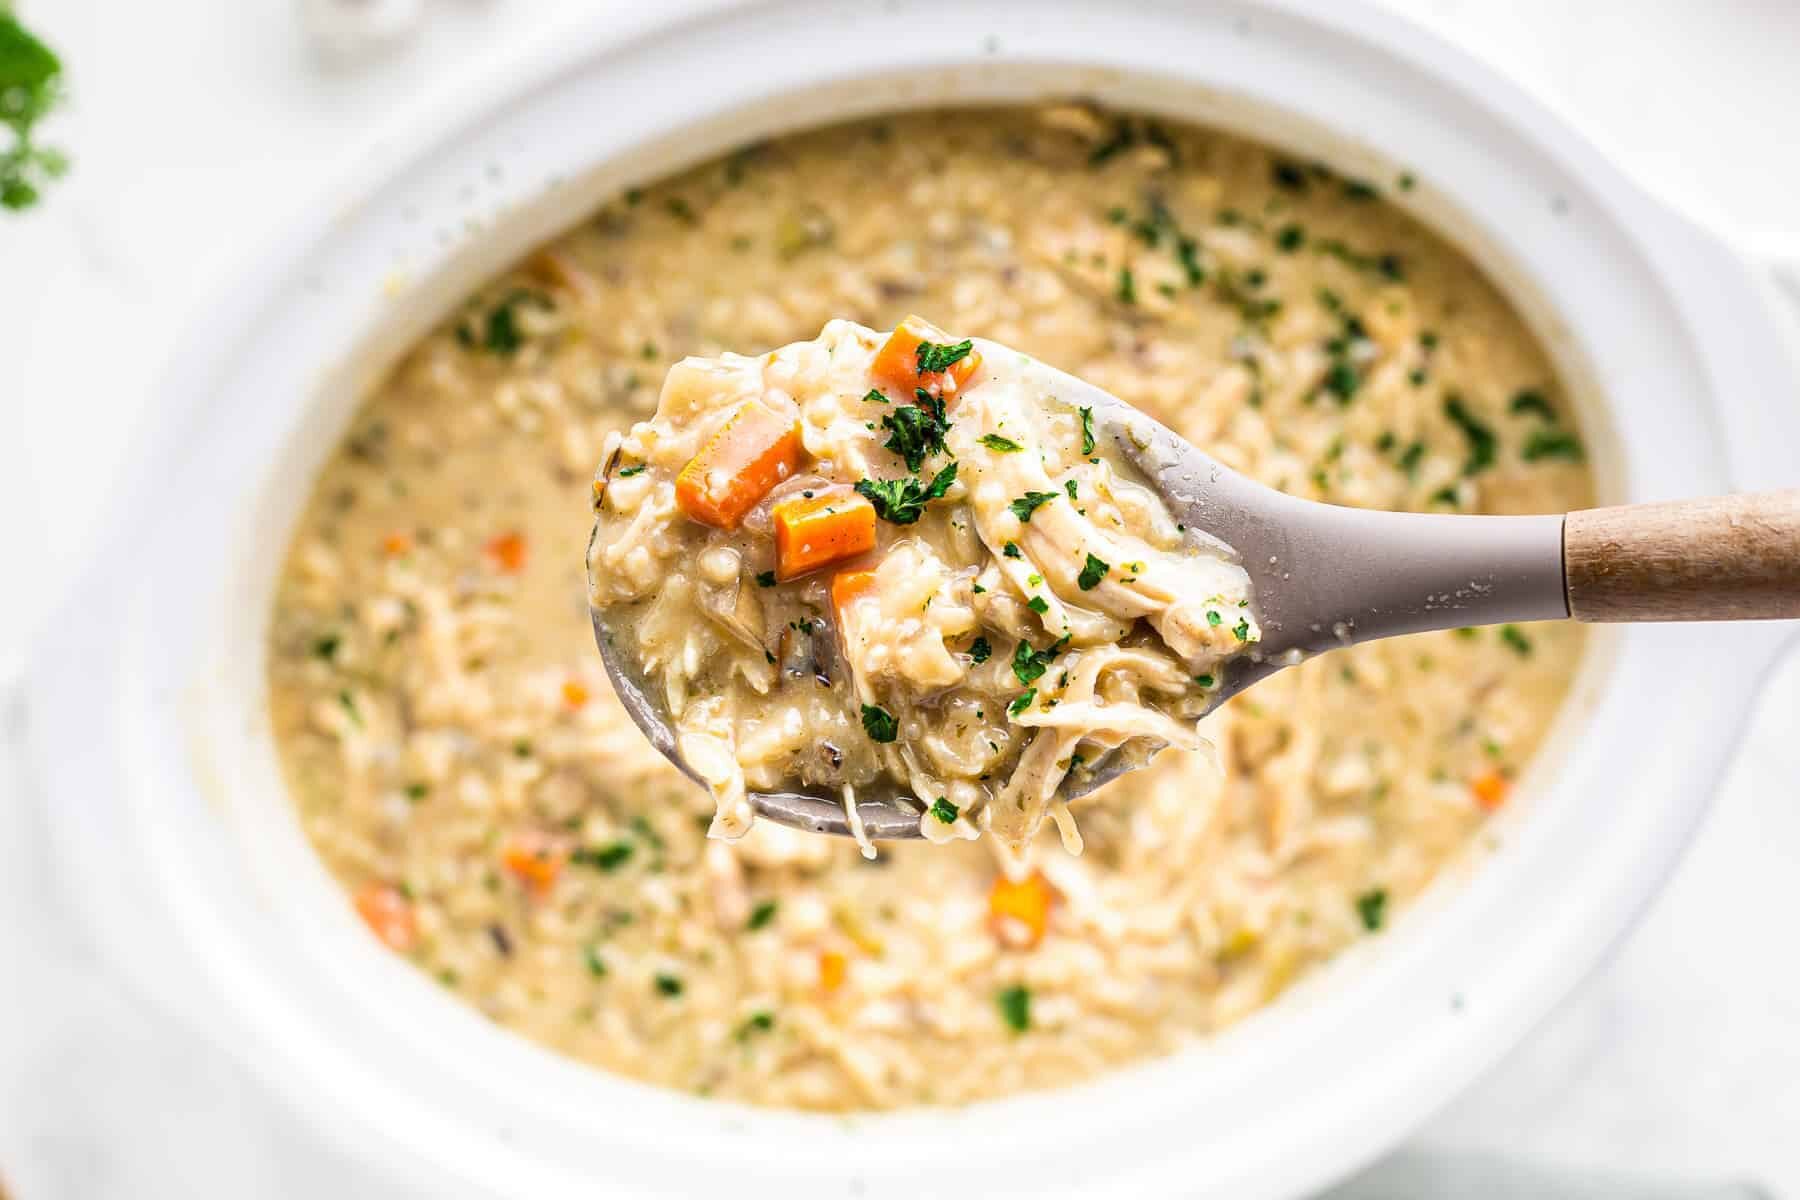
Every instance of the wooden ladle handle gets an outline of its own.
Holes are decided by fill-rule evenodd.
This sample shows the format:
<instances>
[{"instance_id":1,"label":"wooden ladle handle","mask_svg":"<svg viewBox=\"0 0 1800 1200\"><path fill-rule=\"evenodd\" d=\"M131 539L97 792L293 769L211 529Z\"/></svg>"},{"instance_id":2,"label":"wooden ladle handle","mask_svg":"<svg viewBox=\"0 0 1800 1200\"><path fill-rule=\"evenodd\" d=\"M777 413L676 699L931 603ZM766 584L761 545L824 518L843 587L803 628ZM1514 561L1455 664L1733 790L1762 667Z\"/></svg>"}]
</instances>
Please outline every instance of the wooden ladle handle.
<instances>
[{"instance_id":1,"label":"wooden ladle handle","mask_svg":"<svg viewBox=\"0 0 1800 1200\"><path fill-rule=\"evenodd\" d=\"M1800 488L1773 492L1593 509L1568 513L1564 525L1564 574L1570 616L1587 622L1779 619L1800 618Z\"/></svg>"}]
</instances>

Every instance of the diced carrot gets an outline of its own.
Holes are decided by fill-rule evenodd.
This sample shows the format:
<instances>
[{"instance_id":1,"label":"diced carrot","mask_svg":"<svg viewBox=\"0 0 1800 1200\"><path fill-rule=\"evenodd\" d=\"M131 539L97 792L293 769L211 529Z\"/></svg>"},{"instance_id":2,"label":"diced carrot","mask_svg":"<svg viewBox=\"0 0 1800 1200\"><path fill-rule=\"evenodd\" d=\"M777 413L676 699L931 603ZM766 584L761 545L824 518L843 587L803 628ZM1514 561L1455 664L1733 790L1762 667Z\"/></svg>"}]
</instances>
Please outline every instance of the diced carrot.
<instances>
[{"instance_id":1,"label":"diced carrot","mask_svg":"<svg viewBox=\"0 0 1800 1200\"><path fill-rule=\"evenodd\" d=\"M568 848L557 839L535 830L525 830L513 834L503 846L501 856L504 867L517 878L536 896L543 896L552 889L568 859Z\"/></svg>"},{"instance_id":2,"label":"diced carrot","mask_svg":"<svg viewBox=\"0 0 1800 1200\"><path fill-rule=\"evenodd\" d=\"M758 402L747 402L734 414L708 444L678 474L676 486L677 501L685 514L699 523L722 529L735 529L747 513L778 484L793 475L803 459L800 423L777 414Z\"/></svg>"},{"instance_id":3,"label":"diced carrot","mask_svg":"<svg viewBox=\"0 0 1800 1200\"><path fill-rule=\"evenodd\" d=\"M870 501L848 488L835 487L815 492L810 498L802 495L782 500L773 510L776 546L776 577L785 582L827 565L868 552L876 545L876 514Z\"/></svg>"},{"instance_id":4,"label":"diced carrot","mask_svg":"<svg viewBox=\"0 0 1800 1200\"><path fill-rule=\"evenodd\" d=\"M1495 811L1503 805L1510 787L1510 782L1504 774L1498 770L1488 770L1475 778L1471 783L1471 789L1479 806L1489 812Z\"/></svg>"},{"instance_id":5,"label":"diced carrot","mask_svg":"<svg viewBox=\"0 0 1800 1200\"><path fill-rule=\"evenodd\" d=\"M980 353L972 351L941 372L923 372L919 371L918 350L921 343L930 342L941 345L953 344L955 340L917 316L907 316L876 354L870 373L877 379L900 389L905 397L911 397L914 388L923 388L932 394L948 397L961 390L980 367Z\"/></svg>"},{"instance_id":6,"label":"diced carrot","mask_svg":"<svg viewBox=\"0 0 1800 1200\"><path fill-rule=\"evenodd\" d=\"M393 532L386 535L383 540L382 547L384 554L389 557L401 557L411 551L412 541L409 536L401 532Z\"/></svg>"},{"instance_id":7,"label":"diced carrot","mask_svg":"<svg viewBox=\"0 0 1800 1200\"><path fill-rule=\"evenodd\" d=\"M569 708L578 709L584 706L590 697L587 687L580 680L570 679L564 682L561 687L561 694L565 703Z\"/></svg>"},{"instance_id":8,"label":"diced carrot","mask_svg":"<svg viewBox=\"0 0 1800 1200\"><path fill-rule=\"evenodd\" d=\"M833 609L841 622L843 609L852 601L865 594L874 587L876 576L875 569L843 570L833 578L831 592Z\"/></svg>"},{"instance_id":9,"label":"diced carrot","mask_svg":"<svg viewBox=\"0 0 1800 1200\"><path fill-rule=\"evenodd\" d=\"M501 571L516 575L524 570L527 559L527 541L522 533L511 531L491 538L485 544L483 550L485 556Z\"/></svg>"},{"instance_id":10,"label":"diced carrot","mask_svg":"<svg viewBox=\"0 0 1800 1200\"><path fill-rule=\"evenodd\" d=\"M1041 873L1035 871L1023 880L1014 881L1003 875L994 880L989 897L989 924L994 936L1004 944L1015 949L1027 949L1037 946L1046 932L1051 907L1056 899L1055 889Z\"/></svg>"},{"instance_id":11,"label":"diced carrot","mask_svg":"<svg viewBox=\"0 0 1800 1200\"><path fill-rule=\"evenodd\" d=\"M847 959L843 954L835 951L824 951L819 954L818 963L820 988L828 993L834 992L842 986L847 976Z\"/></svg>"},{"instance_id":12,"label":"diced carrot","mask_svg":"<svg viewBox=\"0 0 1800 1200\"><path fill-rule=\"evenodd\" d=\"M358 889L352 901L360 917L382 942L395 951L404 953L410 950L417 940L417 925L410 901L396 888L385 883L371 882Z\"/></svg>"}]
</instances>

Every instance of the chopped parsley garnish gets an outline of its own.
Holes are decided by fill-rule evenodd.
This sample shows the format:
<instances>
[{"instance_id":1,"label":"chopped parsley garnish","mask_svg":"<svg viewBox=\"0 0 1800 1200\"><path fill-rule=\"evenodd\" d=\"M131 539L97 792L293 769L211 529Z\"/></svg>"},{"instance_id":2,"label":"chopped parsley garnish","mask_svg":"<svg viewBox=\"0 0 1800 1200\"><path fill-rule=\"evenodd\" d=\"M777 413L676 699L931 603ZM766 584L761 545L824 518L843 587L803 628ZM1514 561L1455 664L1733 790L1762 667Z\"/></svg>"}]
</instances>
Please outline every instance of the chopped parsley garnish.
<instances>
[{"instance_id":1,"label":"chopped parsley garnish","mask_svg":"<svg viewBox=\"0 0 1800 1200\"><path fill-rule=\"evenodd\" d=\"M1287 190L1299 192L1307 190L1308 182L1306 172L1301 166L1289 162L1277 161L1272 165L1271 174L1272 180L1277 186Z\"/></svg>"},{"instance_id":2,"label":"chopped parsley garnish","mask_svg":"<svg viewBox=\"0 0 1800 1200\"><path fill-rule=\"evenodd\" d=\"M1005 437L995 434L985 434L979 440L986 447L997 452L1006 453L1020 452L1024 446Z\"/></svg>"},{"instance_id":3,"label":"chopped parsley garnish","mask_svg":"<svg viewBox=\"0 0 1800 1200\"><path fill-rule=\"evenodd\" d=\"M1065 480L1064 488L1065 492L1071 501L1078 499L1078 486L1077 481L1073 478Z\"/></svg>"},{"instance_id":4,"label":"chopped parsley garnish","mask_svg":"<svg viewBox=\"0 0 1800 1200\"><path fill-rule=\"evenodd\" d=\"M879 517L892 523L903 525L915 523L923 513L926 504L943 496L956 479L957 463L952 462L934 476L928 486L915 477L893 480L859 480L855 485L855 491L870 501Z\"/></svg>"},{"instance_id":5,"label":"chopped parsley garnish","mask_svg":"<svg viewBox=\"0 0 1800 1200\"><path fill-rule=\"evenodd\" d=\"M1189 287L1198 287L1205 281L1206 272L1198 257L1199 247L1195 238L1184 236L1180 236L1176 243L1178 261L1182 268Z\"/></svg>"},{"instance_id":6,"label":"chopped parsley garnish","mask_svg":"<svg viewBox=\"0 0 1800 1200\"><path fill-rule=\"evenodd\" d=\"M1222 617L1217 610L1209 609L1207 613L1207 620L1210 627L1218 627L1222 622Z\"/></svg>"},{"instance_id":7,"label":"chopped parsley garnish","mask_svg":"<svg viewBox=\"0 0 1800 1200\"><path fill-rule=\"evenodd\" d=\"M746 922L746 929L752 931L764 928L774 920L778 912L778 902L774 900L764 900L756 905L752 910Z\"/></svg>"},{"instance_id":8,"label":"chopped parsley garnish","mask_svg":"<svg viewBox=\"0 0 1800 1200\"><path fill-rule=\"evenodd\" d=\"M1041 596L1032 596L1027 602L1027 607L1033 612L1039 615L1044 615L1048 610L1048 602Z\"/></svg>"},{"instance_id":9,"label":"chopped parsley garnish","mask_svg":"<svg viewBox=\"0 0 1800 1200\"><path fill-rule=\"evenodd\" d=\"M744 1042L754 1033L771 1031L774 1025L774 1014L765 1010L760 1010L751 1014L738 1028L735 1035L737 1041Z\"/></svg>"},{"instance_id":10,"label":"chopped parsley garnish","mask_svg":"<svg viewBox=\"0 0 1800 1200\"><path fill-rule=\"evenodd\" d=\"M1118 273L1116 295L1119 302L1126 305L1134 305L1136 301L1136 291L1134 277L1130 268L1121 267Z\"/></svg>"},{"instance_id":11,"label":"chopped parsley garnish","mask_svg":"<svg viewBox=\"0 0 1800 1200\"><path fill-rule=\"evenodd\" d=\"M1297 250L1304 245L1306 237L1304 228L1295 222L1282 227L1275 236L1275 243L1278 249L1284 252L1291 253Z\"/></svg>"},{"instance_id":12,"label":"chopped parsley garnish","mask_svg":"<svg viewBox=\"0 0 1800 1200\"><path fill-rule=\"evenodd\" d=\"M1025 712L1031 705L1037 694L1037 689L1033 687L1027 689L1008 704L1007 710L1010 715L1016 717Z\"/></svg>"},{"instance_id":13,"label":"chopped parsley garnish","mask_svg":"<svg viewBox=\"0 0 1800 1200\"><path fill-rule=\"evenodd\" d=\"M1086 561L1078 576L1077 582L1081 590L1091 590L1101 582L1111 569L1108 563L1089 553L1086 557Z\"/></svg>"},{"instance_id":14,"label":"chopped parsley garnish","mask_svg":"<svg viewBox=\"0 0 1800 1200\"><path fill-rule=\"evenodd\" d=\"M932 804L930 810L931 815L944 824L953 824L959 816L959 808L948 801L946 797L939 797Z\"/></svg>"},{"instance_id":15,"label":"chopped parsley garnish","mask_svg":"<svg viewBox=\"0 0 1800 1200\"><path fill-rule=\"evenodd\" d=\"M1035 652L1028 642L1021 640L1016 646L1012 662L1014 674L1022 684L1030 685L1042 677L1049 665L1067 645L1070 639L1066 635L1043 650Z\"/></svg>"},{"instance_id":16,"label":"chopped parsley garnish","mask_svg":"<svg viewBox=\"0 0 1800 1200\"><path fill-rule=\"evenodd\" d=\"M984 636L978 636L971 645L969 651L972 661L977 664L986 662L991 656L992 650L988 639Z\"/></svg>"},{"instance_id":17,"label":"chopped parsley garnish","mask_svg":"<svg viewBox=\"0 0 1800 1200\"><path fill-rule=\"evenodd\" d=\"M882 444L905 460L908 470L918 473L927 457L944 450L944 437L949 427L942 401L921 390L917 394L920 405L903 405L881 418L881 426L892 435Z\"/></svg>"},{"instance_id":18,"label":"chopped parsley garnish","mask_svg":"<svg viewBox=\"0 0 1800 1200\"><path fill-rule=\"evenodd\" d=\"M354 725L359 729L364 727L364 722L351 692L346 689L338 692L338 702Z\"/></svg>"},{"instance_id":19,"label":"chopped parsley garnish","mask_svg":"<svg viewBox=\"0 0 1800 1200\"><path fill-rule=\"evenodd\" d=\"M773 570L759 572L755 577L758 585L766 588L776 586L777 581L776 576Z\"/></svg>"},{"instance_id":20,"label":"chopped parsley garnish","mask_svg":"<svg viewBox=\"0 0 1800 1200\"><path fill-rule=\"evenodd\" d=\"M62 101L62 65L57 55L0 6L0 124L10 132L10 145L0 151L0 208L19 212L37 203L44 185L66 173L68 162L62 151L36 144L33 135L36 125Z\"/></svg>"},{"instance_id":21,"label":"chopped parsley garnish","mask_svg":"<svg viewBox=\"0 0 1800 1200\"><path fill-rule=\"evenodd\" d=\"M314 656L328 662L334 661L336 655L341 646L341 636L334 634L322 635L315 640L312 646L312 652Z\"/></svg>"},{"instance_id":22,"label":"chopped parsley garnish","mask_svg":"<svg viewBox=\"0 0 1800 1200\"><path fill-rule=\"evenodd\" d=\"M1215 683L1215 677L1210 674L1203 674L1195 677L1195 681L1197 685L1205 689L1209 689L1213 687Z\"/></svg>"},{"instance_id":23,"label":"chopped parsley garnish","mask_svg":"<svg viewBox=\"0 0 1800 1200\"><path fill-rule=\"evenodd\" d=\"M618 840L599 847L580 847L571 852L570 859L574 863L591 866L609 873L617 870L633 857L636 848L630 841Z\"/></svg>"},{"instance_id":24,"label":"chopped parsley garnish","mask_svg":"<svg viewBox=\"0 0 1800 1200\"><path fill-rule=\"evenodd\" d=\"M1386 889L1377 888L1366 892L1357 897L1355 904L1360 920L1367 931L1372 932L1378 931L1383 925L1388 897Z\"/></svg>"},{"instance_id":25,"label":"chopped parsley garnish","mask_svg":"<svg viewBox=\"0 0 1800 1200\"><path fill-rule=\"evenodd\" d=\"M941 372L968 356L973 348L972 341L966 339L959 343L949 345L921 342L916 350L917 374L923 375Z\"/></svg>"},{"instance_id":26,"label":"chopped parsley garnish","mask_svg":"<svg viewBox=\"0 0 1800 1200\"><path fill-rule=\"evenodd\" d=\"M1573 434L1556 430L1537 430L1531 434L1522 450L1522 456L1526 462L1536 462L1544 459L1555 458L1578 463L1584 460L1584 449L1579 439Z\"/></svg>"},{"instance_id":27,"label":"chopped parsley garnish","mask_svg":"<svg viewBox=\"0 0 1800 1200\"><path fill-rule=\"evenodd\" d=\"M861 717L863 726L870 739L876 743L887 744L895 742L898 735L898 723L896 718L882 707L865 704L861 706Z\"/></svg>"},{"instance_id":28,"label":"chopped parsley garnish","mask_svg":"<svg viewBox=\"0 0 1800 1200\"><path fill-rule=\"evenodd\" d=\"M885 404L889 403L888 398L882 392L877 389L872 389L862 398L865 402Z\"/></svg>"},{"instance_id":29,"label":"chopped parsley garnish","mask_svg":"<svg viewBox=\"0 0 1800 1200\"><path fill-rule=\"evenodd\" d=\"M1081 407L1080 412L1082 439L1082 455L1090 455L1094 452L1096 444L1093 423L1093 411L1091 407Z\"/></svg>"},{"instance_id":30,"label":"chopped parsley garnish","mask_svg":"<svg viewBox=\"0 0 1800 1200\"><path fill-rule=\"evenodd\" d=\"M406 785L404 791L408 799L415 802L422 800L429 795L430 786L422 782L413 782Z\"/></svg>"},{"instance_id":31,"label":"chopped parsley garnish","mask_svg":"<svg viewBox=\"0 0 1800 1200\"><path fill-rule=\"evenodd\" d=\"M629 478L644 473L647 469L647 464L639 464L620 469L615 474L621 478Z\"/></svg>"},{"instance_id":32,"label":"chopped parsley garnish","mask_svg":"<svg viewBox=\"0 0 1800 1200\"><path fill-rule=\"evenodd\" d=\"M583 959L589 974L596 978L604 978L608 973L608 968L594 945L590 944L583 947Z\"/></svg>"},{"instance_id":33,"label":"chopped parsley garnish","mask_svg":"<svg viewBox=\"0 0 1800 1200\"><path fill-rule=\"evenodd\" d=\"M1554 422L1557 416L1543 392L1533 389L1523 389L1514 394L1509 403L1509 411L1515 415L1534 414L1549 422Z\"/></svg>"},{"instance_id":34,"label":"chopped parsley garnish","mask_svg":"<svg viewBox=\"0 0 1800 1200\"><path fill-rule=\"evenodd\" d=\"M467 348L480 349L500 357L510 357L522 347L527 339L518 324L518 310L526 304L546 310L554 307L550 298L542 293L528 289L515 289L499 301L473 329L467 324L458 327L456 334L458 341Z\"/></svg>"},{"instance_id":35,"label":"chopped parsley garnish","mask_svg":"<svg viewBox=\"0 0 1800 1200\"><path fill-rule=\"evenodd\" d=\"M654 978L654 983L656 991L663 996L672 998L680 996L684 989L683 981L677 976L665 973L657 973Z\"/></svg>"},{"instance_id":36,"label":"chopped parsley garnish","mask_svg":"<svg viewBox=\"0 0 1800 1200\"><path fill-rule=\"evenodd\" d=\"M1502 642L1512 649L1522 657L1529 656L1532 652L1533 647L1531 641L1516 625L1510 624L1500 626L1499 635Z\"/></svg>"},{"instance_id":37,"label":"chopped parsley garnish","mask_svg":"<svg viewBox=\"0 0 1800 1200\"><path fill-rule=\"evenodd\" d=\"M1497 440L1492 430L1473 415L1464 404L1461 396L1454 393L1445 398L1444 410L1447 417L1462 430L1469 444L1469 453L1463 468L1464 476L1472 476L1492 466L1495 460Z\"/></svg>"},{"instance_id":38,"label":"chopped parsley garnish","mask_svg":"<svg viewBox=\"0 0 1800 1200\"><path fill-rule=\"evenodd\" d=\"M1244 642L1248 640L1249 634L1249 625L1247 619L1241 619L1233 629L1233 633L1236 639L1240 642Z\"/></svg>"},{"instance_id":39,"label":"chopped parsley garnish","mask_svg":"<svg viewBox=\"0 0 1800 1200\"><path fill-rule=\"evenodd\" d=\"M1036 509L1057 498L1058 492L1045 492L1027 491L1024 495L1010 502L1008 507L1021 522L1029 523Z\"/></svg>"},{"instance_id":40,"label":"chopped parsley garnish","mask_svg":"<svg viewBox=\"0 0 1800 1200\"><path fill-rule=\"evenodd\" d=\"M1015 542L1008 541L1004 545L1002 551L1003 556L1012 559L1022 559L1022 554Z\"/></svg>"},{"instance_id":41,"label":"chopped parsley garnish","mask_svg":"<svg viewBox=\"0 0 1800 1200\"><path fill-rule=\"evenodd\" d=\"M1425 444L1421 441L1414 441L1402 452L1397 461L1398 466L1407 473L1409 477L1415 475L1425 452Z\"/></svg>"},{"instance_id":42,"label":"chopped parsley garnish","mask_svg":"<svg viewBox=\"0 0 1800 1200\"><path fill-rule=\"evenodd\" d=\"M1022 985L1015 985L1003 989L996 994L996 1002L1003 1020L1015 1033L1025 1033L1031 1026L1031 994L1029 989Z\"/></svg>"}]
</instances>

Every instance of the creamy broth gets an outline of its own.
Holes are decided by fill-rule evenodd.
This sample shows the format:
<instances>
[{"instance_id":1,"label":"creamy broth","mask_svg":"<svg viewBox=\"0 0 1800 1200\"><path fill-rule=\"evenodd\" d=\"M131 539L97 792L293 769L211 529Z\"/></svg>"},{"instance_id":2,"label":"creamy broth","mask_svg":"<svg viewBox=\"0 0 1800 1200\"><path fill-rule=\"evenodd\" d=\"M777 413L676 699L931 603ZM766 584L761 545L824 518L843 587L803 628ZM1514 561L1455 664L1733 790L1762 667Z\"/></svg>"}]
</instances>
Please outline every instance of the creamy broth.
<instances>
[{"instance_id":1,"label":"creamy broth","mask_svg":"<svg viewBox=\"0 0 1800 1200\"><path fill-rule=\"evenodd\" d=\"M1379 197L1405 180L1352 181L1219 134L1068 107L922 114L838 127L757 146L615 201L471 299L370 394L314 487L279 581L269 647L270 710L301 826L378 937L495 1021L594 1066L705 1095L826 1111L959 1102L1077 1081L1232 1024L1350 943L1381 934L1443 869L1469 851L1556 714L1583 645L1574 626L1530 626L1424 635L1337 651L1283 672L1204 720L1220 764L1169 753L1082 807L1083 857L1045 848L1028 878L1006 880L987 842L886 846L872 864L852 844L759 825L735 845L705 838L713 799L662 762L612 700L591 640L583 557L591 520L591 473L606 437L651 414L669 362L810 339L834 316L885 330L911 312L1025 351L1115 393L1243 472L1295 494L1339 503L1416 511L1555 512L1589 504L1592 487L1563 390L1520 319L1467 259Z\"/></svg>"}]
</instances>

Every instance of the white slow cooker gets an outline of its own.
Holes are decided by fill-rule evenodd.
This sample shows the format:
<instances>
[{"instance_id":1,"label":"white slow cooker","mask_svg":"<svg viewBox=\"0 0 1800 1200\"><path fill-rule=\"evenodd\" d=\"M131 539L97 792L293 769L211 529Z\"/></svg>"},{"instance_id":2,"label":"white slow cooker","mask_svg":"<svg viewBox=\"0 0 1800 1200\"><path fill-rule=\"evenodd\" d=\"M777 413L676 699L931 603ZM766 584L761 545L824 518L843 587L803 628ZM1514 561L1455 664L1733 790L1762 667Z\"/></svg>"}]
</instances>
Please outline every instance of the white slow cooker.
<instances>
[{"instance_id":1,"label":"white slow cooker","mask_svg":"<svg viewBox=\"0 0 1800 1200\"><path fill-rule=\"evenodd\" d=\"M880 110L1081 95L1239 131L1375 180L1413 172L1420 186L1395 198L1465 246L1528 315L1571 384L1607 502L1794 484L1800 428L1794 369L1760 264L1655 201L1512 85L1442 42L1362 5L1226 0L770 1L741 8L672 0L559 28L540 50L482 79L457 79L315 197L192 324L154 395L159 436L115 500L120 534L66 611L32 672L31 738L61 870L110 954L147 995L235 1053L320 1127L429 1192L447 1195L950 1194L1287 1196L1317 1187L1374 1158L1496 1061L1608 951L1669 870L1701 813L1764 670L1793 626L1638 627L1597 636L1557 733L1528 772L1491 853L1270 1009L1186 1052L1072 1088L958 1109L839 1119L760 1111L654 1089L578 1066L488 1023L368 938L304 839L279 782L263 697L264 631L280 555L311 483L369 382L470 287L619 191L750 140Z\"/></svg>"}]
</instances>

